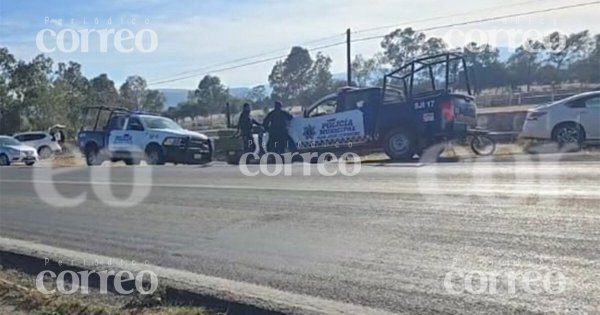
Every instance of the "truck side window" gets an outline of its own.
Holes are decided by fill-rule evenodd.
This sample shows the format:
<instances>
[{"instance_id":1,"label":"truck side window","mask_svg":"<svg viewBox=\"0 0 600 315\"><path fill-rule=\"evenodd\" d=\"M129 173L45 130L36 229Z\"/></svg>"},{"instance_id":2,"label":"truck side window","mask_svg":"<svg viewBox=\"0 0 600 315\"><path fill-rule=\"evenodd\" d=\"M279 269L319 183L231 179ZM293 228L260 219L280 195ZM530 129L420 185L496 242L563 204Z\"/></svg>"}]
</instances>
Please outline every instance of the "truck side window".
<instances>
[{"instance_id":1,"label":"truck side window","mask_svg":"<svg viewBox=\"0 0 600 315\"><path fill-rule=\"evenodd\" d=\"M119 130L123 129L126 117L125 117L121 115L113 115L108 125L108 130Z\"/></svg>"},{"instance_id":2,"label":"truck side window","mask_svg":"<svg viewBox=\"0 0 600 315\"><path fill-rule=\"evenodd\" d=\"M87 111L83 122L82 131L94 131L95 129L96 120L98 113L99 109L90 109Z\"/></svg>"},{"instance_id":3,"label":"truck side window","mask_svg":"<svg viewBox=\"0 0 600 315\"><path fill-rule=\"evenodd\" d=\"M363 91L358 91L360 92L349 93L345 95L343 104L340 105L336 110L337 113L347 111L363 108L367 103L369 95Z\"/></svg>"},{"instance_id":4,"label":"truck side window","mask_svg":"<svg viewBox=\"0 0 600 315\"><path fill-rule=\"evenodd\" d=\"M337 98L331 98L326 100L325 100L312 109L309 113L308 117L316 117L335 113L338 106Z\"/></svg>"},{"instance_id":5,"label":"truck side window","mask_svg":"<svg viewBox=\"0 0 600 315\"><path fill-rule=\"evenodd\" d=\"M128 123L127 130L138 131L144 131L144 128L141 122L138 118L134 117L130 117Z\"/></svg>"}]
</instances>

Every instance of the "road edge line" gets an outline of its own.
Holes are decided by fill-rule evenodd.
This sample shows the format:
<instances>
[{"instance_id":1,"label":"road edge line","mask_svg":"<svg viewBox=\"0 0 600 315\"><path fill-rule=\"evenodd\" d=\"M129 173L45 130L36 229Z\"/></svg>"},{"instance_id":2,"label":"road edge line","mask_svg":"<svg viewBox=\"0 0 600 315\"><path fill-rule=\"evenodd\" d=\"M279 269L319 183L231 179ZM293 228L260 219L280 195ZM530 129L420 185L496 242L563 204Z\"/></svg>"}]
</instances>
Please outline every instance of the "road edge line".
<instances>
[{"instance_id":1,"label":"road edge line","mask_svg":"<svg viewBox=\"0 0 600 315\"><path fill-rule=\"evenodd\" d=\"M33 259L56 262L60 262L64 265L92 271L110 270L119 271L129 271L135 274L143 270L151 270L158 276L160 285L163 287L224 301L252 307L267 311L288 314L358 314L388 315L394 313L368 307L301 294L288 292L265 286L204 275L182 270L152 265L141 262L124 261L112 257L71 250L23 240L7 238L0 236L0 251L21 255ZM119 261L119 265L105 263Z\"/></svg>"}]
</instances>

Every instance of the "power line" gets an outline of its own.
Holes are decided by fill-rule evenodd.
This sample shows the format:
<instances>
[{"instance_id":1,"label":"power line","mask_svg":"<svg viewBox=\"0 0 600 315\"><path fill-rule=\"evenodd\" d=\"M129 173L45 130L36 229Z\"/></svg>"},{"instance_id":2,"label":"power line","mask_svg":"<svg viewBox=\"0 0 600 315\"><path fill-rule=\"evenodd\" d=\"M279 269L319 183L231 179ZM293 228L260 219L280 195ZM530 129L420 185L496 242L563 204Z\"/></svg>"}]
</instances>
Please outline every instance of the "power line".
<instances>
[{"instance_id":1,"label":"power line","mask_svg":"<svg viewBox=\"0 0 600 315\"><path fill-rule=\"evenodd\" d=\"M444 18L460 16L483 11L495 10L503 8L520 6L536 2L546 1L548 0L531 0L509 5L505 5L469 11L445 16L441 16L432 18L408 21L402 24L389 25L376 27L352 32L354 34L369 32L376 30L400 26L400 25L404 25L424 22L438 20ZM250 56L238 58L209 66L206 66L174 74L156 80L161 80L149 84L156 84L168 79L192 73L209 70L210 69L257 58L270 55L276 53L287 51L290 47L286 47L275 50L265 52ZM338 34L307 41L297 44L297 45L301 46L336 38L345 35L344 33Z\"/></svg>"},{"instance_id":2,"label":"power line","mask_svg":"<svg viewBox=\"0 0 600 315\"><path fill-rule=\"evenodd\" d=\"M356 34L374 31L384 29L394 28L411 24L426 22L449 18L453 17L462 16L474 13L483 12L492 10L496 10L506 8L510 8L524 5L539 2L546 1L548 0L532 0L508 5L504 5L493 7L458 13L444 16L440 16L429 18L409 21L399 24L392 24L383 26L379 26L361 30L354 31L351 33Z\"/></svg>"},{"instance_id":3,"label":"power line","mask_svg":"<svg viewBox=\"0 0 600 315\"><path fill-rule=\"evenodd\" d=\"M436 26L416 30L414 31L422 32L446 28L487 22L509 18L532 15L541 13L545 13L580 7L600 4L600 1L591 1L593 2L582 3L552 8L509 14L493 17L467 21ZM279 56L263 59L210 71L211 72L220 72L244 67L280 59L287 57L286 55ZM171 79L152 82L148 85L153 85L178 81L194 77L198 75L198 72L190 75ZM310 51L329 48L341 45L346 44L346 40L334 43L309 49L308 50ZM352 40L351 42L362 42L382 38L385 34L375 35ZM240 60L246 60L250 58L240 58ZM230 63L222 63L224 65Z\"/></svg>"},{"instance_id":4,"label":"power line","mask_svg":"<svg viewBox=\"0 0 600 315\"><path fill-rule=\"evenodd\" d=\"M509 18L525 16L562 10L593 5L600 4L600 1L592 1L594 2L589 2L546 9L537 10L520 13L509 14L505 15L462 22L430 27L416 30L414 31L422 32L452 27L481 23ZM380 38L386 34L381 35L370 36L352 40L352 42L358 42L371 40Z\"/></svg>"},{"instance_id":5,"label":"power line","mask_svg":"<svg viewBox=\"0 0 600 315\"><path fill-rule=\"evenodd\" d=\"M279 55L281 56L272 57L233 66L217 69L210 71L211 73L215 73L234 69L248 66L281 59L287 57L287 55ZM164 80L151 83L148 85L153 85L178 81L194 77L198 75L197 73L178 78ZM346 43L346 41L338 42L322 46L312 48L307 50L310 51L328 48L341 45Z\"/></svg>"},{"instance_id":6,"label":"power line","mask_svg":"<svg viewBox=\"0 0 600 315\"><path fill-rule=\"evenodd\" d=\"M289 47L286 47L253 55L251 56L243 57L216 64L182 72L170 75L161 80L164 80L186 74L193 73L200 71L204 71L212 68L219 67L234 63L274 54L289 50ZM341 36L345 35L345 33L341 33L339 34L333 35L303 42L297 45L301 46L321 42ZM160 82L150 83L155 84Z\"/></svg>"}]
</instances>

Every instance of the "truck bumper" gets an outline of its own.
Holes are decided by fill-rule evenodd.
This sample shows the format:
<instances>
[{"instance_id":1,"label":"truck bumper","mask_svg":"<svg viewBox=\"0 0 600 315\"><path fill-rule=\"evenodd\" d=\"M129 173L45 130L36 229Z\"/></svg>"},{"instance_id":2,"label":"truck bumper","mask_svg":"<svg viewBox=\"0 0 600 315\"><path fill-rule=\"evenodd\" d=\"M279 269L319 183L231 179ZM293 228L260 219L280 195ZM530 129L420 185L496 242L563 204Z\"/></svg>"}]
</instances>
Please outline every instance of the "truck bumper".
<instances>
[{"instance_id":1,"label":"truck bumper","mask_svg":"<svg viewBox=\"0 0 600 315\"><path fill-rule=\"evenodd\" d=\"M208 141L206 145L202 146L171 147L165 147L164 152L165 156L165 162L169 163L188 164L205 164L211 162L213 158L213 146L212 141Z\"/></svg>"}]
</instances>

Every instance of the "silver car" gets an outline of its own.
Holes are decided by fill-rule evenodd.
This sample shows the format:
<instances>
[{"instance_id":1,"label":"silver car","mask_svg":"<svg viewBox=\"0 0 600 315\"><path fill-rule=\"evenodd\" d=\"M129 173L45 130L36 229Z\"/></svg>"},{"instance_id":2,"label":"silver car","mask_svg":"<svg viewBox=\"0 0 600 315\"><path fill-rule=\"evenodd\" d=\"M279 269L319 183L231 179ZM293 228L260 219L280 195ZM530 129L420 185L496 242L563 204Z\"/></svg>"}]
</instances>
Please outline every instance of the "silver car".
<instances>
[{"instance_id":1,"label":"silver car","mask_svg":"<svg viewBox=\"0 0 600 315\"><path fill-rule=\"evenodd\" d=\"M33 166L38 159L38 155L36 149L32 147L23 144L17 140L12 137L6 136L0 136L0 166L5 166L9 165L13 163L24 163L29 166Z\"/></svg>"}]
</instances>

